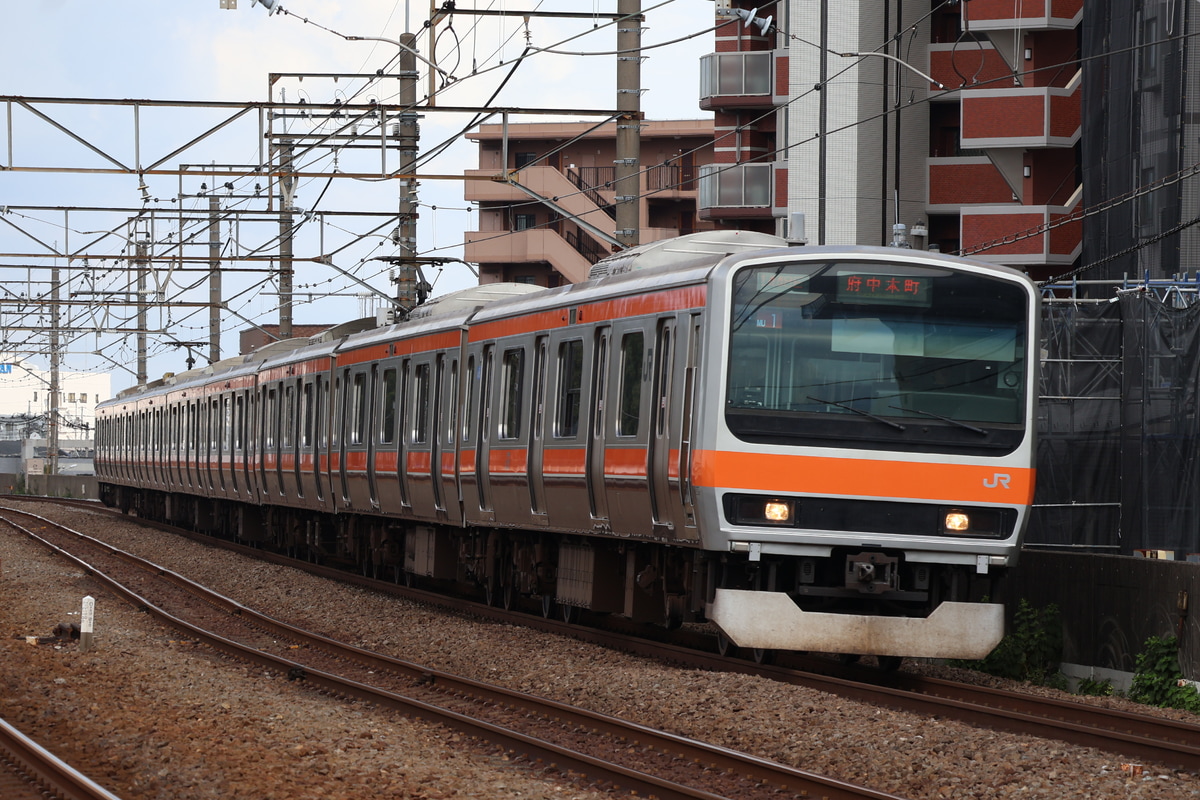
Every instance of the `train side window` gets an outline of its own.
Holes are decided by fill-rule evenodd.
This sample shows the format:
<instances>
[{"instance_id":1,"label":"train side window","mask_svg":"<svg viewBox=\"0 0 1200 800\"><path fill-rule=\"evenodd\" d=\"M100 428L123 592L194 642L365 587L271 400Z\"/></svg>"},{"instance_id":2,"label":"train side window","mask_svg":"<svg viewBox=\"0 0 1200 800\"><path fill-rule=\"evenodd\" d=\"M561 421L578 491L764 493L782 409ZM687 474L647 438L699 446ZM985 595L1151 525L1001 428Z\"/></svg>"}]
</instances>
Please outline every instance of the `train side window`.
<instances>
[{"instance_id":1,"label":"train side window","mask_svg":"<svg viewBox=\"0 0 1200 800\"><path fill-rule=\"evenodd\" d=\"M314 406L314 388L312 383L305 383L302 387L302 394L301 398L303 421L300 445L305 448L311 447L313 442L314 418L315 411Z\"/></svg>"},{"instance_id":2,"label":"train side window","mask_svg":"<svg viewBox=\"0 0 1200 800\"><path fill-rule=\"evenodd\" d=\"M274 448L276 439L276 428L278 412L277 407L277 394L276 389L270 388L267 392L265 436L265 446L269 450Z\"/></svg>"},{"instance_id":3,"label":"train side window","mask_svg":"<svg viewBox=\"0 0 1200 800\"><path fill-rule=\"evenodd\" d=\"M476 373L476 359L474 355L470 355L467 361L465 377L465 410L462 421L461 441L470 443L473 422L475 415L475 403L478 384Z\"/></svg>"},{"instance_id":4,"label":"train side window","mask_svg":"<svg viewBox=\"0 0 1200 800\"><path fill-rule=\"evenodd\" d=\"M500 426L498 433L500 439L518 439L521 434L521 403L523 391L523 373L524 351L521 347L504 351L501 367L501 384L502 388Z\"/></svg>"},{"instance_id":5,"label":"train side window","mask_svg":"<svg viewBox=\"0 0 1200 800\"><path fill-rule=\"evenodd\" d=\"M621 380L616 435L621 436L636 436L639 432L641 409L641 395L644 355L644 334L640 331L623 335L621 343Z\"/></svg>"},{"instance_id":6,"label":"train side window","mask_svg":"<svg viewBox=\"0 0 1200 800\"><path fill-rule=\"evenodd\" d=\"M351 418L350 431L350 444L362 444L365 440L366 412L366 372L360 372L353 374L350 403Z\"/></svg>"},{"instance_id":7,"label":"train side window","mask_svg":"<svg viewBox=\"0 0 1200 800\"><path fill-rule=\"evenodd\" d=\"M238 395L235 399L234 416L233 443L235 451L242 451L244 447L245 407L245 399L244 395Z\"/></svg>"},{"instance_id":8,"label":"train side window","mask_svg":"<svg viewBox=\"0 0 1200 800\"><path fill-rule=\"evenodd\" d=\"M281 422L281 443L282 447L287 448L292 445L292 438L293 422L295 415L295 396L291 385L284 386L284 393L283 412Z\"/></svg>"},{"instance_id":9,"label":"train side window","mask_svg":"<svg viewBox=\"0 0 1200 800\"><path fill-rule=\"evenodd\" d=\"M425 363L415 365L413 383L413 409L410 432L410 442L416 444L424 444L428 442L429 426L430 374L430 365Z\"/></svg>"},{"instance_id":10,"label":"train side window","mask_svg":"<svg viewBox=\"0 0 1200 800\"><path fill-rule=\"evenodd\" d=\"M397 426L397 368L384 369L383 375L381 421L380 442L384 444L390 444L395 441Z\"/></svg>"},{"instance_id":11,"label":"train side window","mask_svg":"<svg viewBox=\"0 0 1200 800\"><path fill-rule=\"evenodd\" d=\"M556 401L556 410L554 432L555 438L573 438L578 434L581 405L581 395L583 368L583 343L580 338L560 343L558 355Z\"/></svg>"},{"instance_id":12,"label":"train side window","mask_svg":"<svg viewBox=\"0 0 1200 800\"><path fill-rule=\"evenodd\" d=\"M449 391L445 403L447 409L445 433L445 444L454 445L457 423L459 376L457 359L453 359L450 364Z\"/></svg>"}]
</instances>

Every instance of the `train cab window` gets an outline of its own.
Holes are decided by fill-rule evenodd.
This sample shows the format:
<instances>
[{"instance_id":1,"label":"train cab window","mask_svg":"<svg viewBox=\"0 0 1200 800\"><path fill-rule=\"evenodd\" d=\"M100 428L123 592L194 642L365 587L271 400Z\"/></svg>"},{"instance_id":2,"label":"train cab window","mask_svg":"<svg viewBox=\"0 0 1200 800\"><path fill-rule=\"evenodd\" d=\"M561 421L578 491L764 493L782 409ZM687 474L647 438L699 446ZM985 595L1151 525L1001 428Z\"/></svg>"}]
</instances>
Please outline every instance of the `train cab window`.
<instances>
[{"instance_id":1,"label":"train cab window","mask_svg":"<svg viewBox=\"0 0 1200 800\"><path fill-rule=\"evenodd\" d=\"M518 439L521 434L521 409L523 389L524 349L517 348L504 351L501 366L501 384L502 388L500 426L498 433L500 439Z\"/></svg>"},{"instance_id":2,"label":"train cab window","mask_svg":"<svg viewBox=\"0 0 1200 800\"><path fill-rule=\"evenodd\" d=\"M429 363L416 364L414 371L412 416L410 432L410 442L416 444L428 443L429 435L430 371Z\"/></svg>"},{"instance_id":3,"label":"train cab window","mask_svg":"<svg viewBox=\"0 0 1200 800\"><path fill-rule=\"evenodd\" d=\"M385 369L383 374L381 418L380 443L387 444L392 444L396 440L397 418L397 370L393 368Z\"/></svg>"},{"instance_id":4,"label":"train cab window","mask_svg":"<svg viewBox=\"0 0 1200 800\"><path fill-rule=\"evenodd\" d=\"M623 335L621 342L621 357L620 390L616 432L618 436L636 436L639 430L641 407L641 391L644 355L644 334L639 331Z\"/></svg>"},{"instance_id":5,"label":"train cab window","mask_svg":"<svg viewBox=\"0 0 1200 800\"><path fill-rule=\"evenodd\" d=\"M926 452L997 452L1015 447L1023 438L1024 387L1028 289L1012 281L929 263L813 261L744 267L733 277L734 299L731 307L725 420L733 434L746 441L840 447L848 441L878 450L898 445Z\"/></svg>"},{"instance_id":6,"label":"train cab window","mask_svg":"<svg viewBox=\"0 0 1200 800\"><path fill-rule=\"evenodd\" d=\"M367 413L366 373L360 372L353 375L350 402L350 408L351 416L349 433L350 439L350 444L362 444L365 440L365 436Z\"/></svg>"},{"instance_id":7,"label":"train cab window","mask_svg":"<svg viewBox=\"0 0 1200 800\"><path fill-rule=\"evenodd\" d=\"M580 414L583 367L583 340L576 339L560 343L558 354L558 378L556 392L556 412L554 426L554 437L559 438L573 438L578 434Z\"/></svg>"}]
</instances>

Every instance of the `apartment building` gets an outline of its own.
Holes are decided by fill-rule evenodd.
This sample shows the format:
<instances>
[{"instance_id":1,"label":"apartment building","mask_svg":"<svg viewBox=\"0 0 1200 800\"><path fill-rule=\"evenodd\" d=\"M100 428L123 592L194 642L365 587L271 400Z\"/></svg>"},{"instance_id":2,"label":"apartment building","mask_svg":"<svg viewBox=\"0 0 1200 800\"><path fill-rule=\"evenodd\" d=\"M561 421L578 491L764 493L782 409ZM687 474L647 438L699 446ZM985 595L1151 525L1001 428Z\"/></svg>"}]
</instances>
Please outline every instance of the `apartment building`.
<instances>
[{"instance_id":1,"label":"apartment building","mask_svg":"<svg viewBox=\"0 0 1200 800\"><path fill-rule=\"evenodd\" d=\"M816 244L890 244L898 224L925 234L927 245L1021 268L1038 275L1060 271L1080 257L1082 226L1073 214L1080 209L1081 72L1078 61L1083 0L972 0L968 4L921 0L781 0L775 3L717 0L715 52L702 60L702 108L715 111L715 168L701 179L701 217L783 234L794 211L804 213L807 240Z\"/></svg>"},{"instance_id":2,"label":"apartment building","mask_svg":"<svg viewBox=\"0 0 1200 800\"><path fill-rule=\"evenodd\" d=\"M519 282L551 287L585 280L591 265L614 250L616 124L547 122L485 125L467 136L479 144L479 169L468 171L465 194L478 208L479 230L466 232L465 260L479 265L480 283ZM709 120L644 121L641 132L639 238L644 243L723 226L700 215L698 207L698 171L713 161L713 127Z\"/></svg>"}]
</instances>

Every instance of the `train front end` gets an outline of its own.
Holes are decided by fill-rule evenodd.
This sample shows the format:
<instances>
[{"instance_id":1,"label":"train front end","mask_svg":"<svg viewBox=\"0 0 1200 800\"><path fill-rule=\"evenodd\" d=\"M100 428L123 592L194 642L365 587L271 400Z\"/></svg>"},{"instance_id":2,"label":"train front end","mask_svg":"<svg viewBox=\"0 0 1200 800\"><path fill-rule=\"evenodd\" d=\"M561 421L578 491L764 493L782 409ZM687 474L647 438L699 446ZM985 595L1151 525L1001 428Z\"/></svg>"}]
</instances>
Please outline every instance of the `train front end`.
<instances>
[{"instance_id":1,"label":"train front end","mask_svg":"<svg viewBox=\"0 0 1200 800\"><path fill-rule=\"evenodd\" d=\"M795 248L730 258L712 273L705 381L692 465L704 549L721 553L712 570L708 615L738 647L909 657L981 659L998 644L1005 630L1000 581L1017 558L1034 491L1038 296L1035 285L1017 271L933 254L888 248Z\"/></svg>"}]
</instances>

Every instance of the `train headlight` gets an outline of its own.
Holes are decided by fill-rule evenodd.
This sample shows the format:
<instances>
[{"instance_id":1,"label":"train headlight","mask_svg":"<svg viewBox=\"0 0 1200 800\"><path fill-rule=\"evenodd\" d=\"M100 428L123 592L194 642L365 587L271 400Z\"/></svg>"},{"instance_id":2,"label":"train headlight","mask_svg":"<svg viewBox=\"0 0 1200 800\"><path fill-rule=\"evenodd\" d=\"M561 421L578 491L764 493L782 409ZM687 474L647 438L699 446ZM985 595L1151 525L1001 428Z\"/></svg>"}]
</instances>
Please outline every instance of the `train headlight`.
<instances>
[{"instance_id":1,"label":"train headlight","mask_svg":"<svg viewBox=\"0 0 1200 800\"><path fill-rule=\"evenodd\" d=\"M983 508L944 507L939 510L940 530L941 535L996 538L1002 538L1012 531L1011 522L1006 525L1004 512L999 509Z\"/></svg>"},{"instance_id":2,"label":"train headlight","mask_svg":"<svg viewBox=\"0 0 1200 800\"><path fill-rule=\"evenodd\" d=\"M970 517L966 512L959 510L950 510L945 513L943 524L944 530L948 532L964 533L970 531L971 527L971 521Z\"/></svg>"},{"instance_id":3,"label":"train headlight","mask_svg":"<svg viewBox=\"0 0 1200 800\"><path fill-rule=\"evenodd\" d=\"M791 504L787 502L775 500L768 500L764 506L764 516L767 522L785 523L790 522L792 513Z\"/></svg>"},{"instance_id":4,"label":"train headlight","mask_svg":"<svg viewBox=\"0 0 1200 800\"><path fill-rule=\"evenodd\" d=\"M738 525L793 527L797 524L797 508L795 500L773 496L739 495L727 495L725 499L726 518L732 523Z\"/></svg>"}]
</instances>

